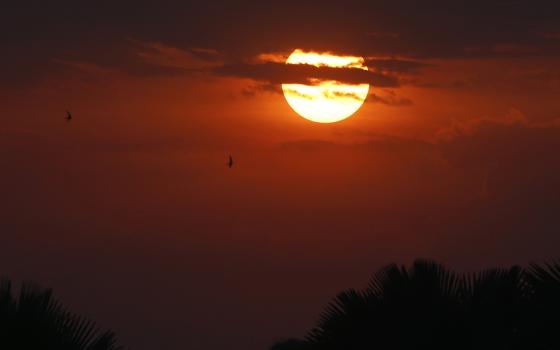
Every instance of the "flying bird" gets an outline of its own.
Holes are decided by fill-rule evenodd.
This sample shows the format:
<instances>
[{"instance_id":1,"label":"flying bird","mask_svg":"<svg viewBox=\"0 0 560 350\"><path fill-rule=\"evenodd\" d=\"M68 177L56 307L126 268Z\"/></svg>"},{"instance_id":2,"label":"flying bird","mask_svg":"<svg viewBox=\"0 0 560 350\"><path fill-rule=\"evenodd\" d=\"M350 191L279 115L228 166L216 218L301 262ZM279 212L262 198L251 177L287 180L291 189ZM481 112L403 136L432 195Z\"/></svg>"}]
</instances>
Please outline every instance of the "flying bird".
<instances>
[{"instance_id":1,"label":"flying bird","mask_svg":"<svg viewBox=\"0 0 560 350\"><path fill-rule=\"evenodd\" d=\"M228 164L228 168L232 168L233 164L233 159L231 155L229 155L229 160L227 166Z\"/></svg>"},{"instance_id":2,"label":"flying bird","mask_svg":"<svg viewBox=\"0 0 560 350\"><path fill-rule=\"evenodd\" d=\"M66 121L69 122L72 120L72 115L68 110L66 111L67 113Z\"/></svg>"}]
</instances>

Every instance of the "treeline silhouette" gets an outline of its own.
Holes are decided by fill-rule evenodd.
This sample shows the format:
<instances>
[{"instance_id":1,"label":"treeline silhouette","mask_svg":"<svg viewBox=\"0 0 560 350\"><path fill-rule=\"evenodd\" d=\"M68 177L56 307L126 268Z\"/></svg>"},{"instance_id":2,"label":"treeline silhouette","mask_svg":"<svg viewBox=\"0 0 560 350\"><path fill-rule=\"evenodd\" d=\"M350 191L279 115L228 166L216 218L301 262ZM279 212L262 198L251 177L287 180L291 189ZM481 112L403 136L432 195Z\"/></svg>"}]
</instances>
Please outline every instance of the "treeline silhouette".
<instances>
[{"instance_id":1,"label":"treeline silhouette","mask_svg":"<svg viewBox=\"0 0 560 350\"><path fill-rule=\"evenodd\" d=\"M111 331L102 331L91 321L86 318L72 314L58 301L53 297L52 290L40 288L30 284L23 284L16 297L11 283L4 279L0 284L0 349L19 350L113 350L123 349L116 342L115 334Z\"/></svg>"},{"instance_id":2,"label":"treeline silhouette","mask_svg":"<svg viewBox=\"0 0 560 350\"><path fill-rule=\"evenodd\" d=\"M368 286L362 290L345 290L331 301L321 315L317 325L302 339L292 339L272 345L272 350L334 349L339 350L368 349L451 349L455 350L472 349L514 349L537 350L560 349L560 263L538 265L534 263L525 269L518 266L504 269L492 269L470 274L458 274L437 263L418 259L408 268L393 264L383 268L373 276Z\"/></svg>"}]
</instances>

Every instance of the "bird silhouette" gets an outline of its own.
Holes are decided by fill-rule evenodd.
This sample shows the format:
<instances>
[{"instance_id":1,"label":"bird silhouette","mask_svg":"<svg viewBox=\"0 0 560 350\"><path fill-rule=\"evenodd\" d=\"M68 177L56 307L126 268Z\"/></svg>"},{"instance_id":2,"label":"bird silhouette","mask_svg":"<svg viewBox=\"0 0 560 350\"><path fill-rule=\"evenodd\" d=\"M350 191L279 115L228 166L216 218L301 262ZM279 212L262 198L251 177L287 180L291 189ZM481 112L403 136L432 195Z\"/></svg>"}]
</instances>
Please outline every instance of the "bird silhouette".
<instances>
[{"instance_id":1,"label":"bird silhouette","mask_svg":"<svg viewBox=\"0 0 560 350\"><path fill-rule=\"evenodd\" d=\"M72 115L68 110L66 111L67 113L66 121L69 122L72 120Z\"/></svg>"},{"instance_id":2,"label":"bird silhouette","mask_svg":"<svg viewBox=\"0 0 560 350\"><path fill-rule=\"evenodd\" d=\"M228 168L232 168L233 164L233 159L231 155L229 155Z\"/></svg>"}]
</instances>

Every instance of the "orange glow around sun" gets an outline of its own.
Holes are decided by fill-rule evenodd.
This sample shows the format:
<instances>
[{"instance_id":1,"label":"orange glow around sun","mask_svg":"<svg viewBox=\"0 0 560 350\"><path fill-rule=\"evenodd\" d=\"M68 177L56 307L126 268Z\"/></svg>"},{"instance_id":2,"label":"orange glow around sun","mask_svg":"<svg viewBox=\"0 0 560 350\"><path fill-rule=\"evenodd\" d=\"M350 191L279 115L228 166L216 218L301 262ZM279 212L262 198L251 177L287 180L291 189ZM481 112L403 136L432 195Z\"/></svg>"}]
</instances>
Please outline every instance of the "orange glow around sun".
<instances>
[{"instance_id":1,"label":"orange glow around sun","mask_svg":"<svg viewBox=\"0 0 560 350\"><path fill-rule=\"evenodd\" d=\"M356 112L362 105L368 95L369 84L347 84L334 81L314 81L313 85L297 84L283 84L282 88L288 104L301 116L312 121L322 123L332 123L346 119ZM319 67L350 68L357 68L367 70L362 57L348 56L340 56L328 53L305 52L297 48L287 59L286 64L307 64Z\"/></svg>"}]
</instances>

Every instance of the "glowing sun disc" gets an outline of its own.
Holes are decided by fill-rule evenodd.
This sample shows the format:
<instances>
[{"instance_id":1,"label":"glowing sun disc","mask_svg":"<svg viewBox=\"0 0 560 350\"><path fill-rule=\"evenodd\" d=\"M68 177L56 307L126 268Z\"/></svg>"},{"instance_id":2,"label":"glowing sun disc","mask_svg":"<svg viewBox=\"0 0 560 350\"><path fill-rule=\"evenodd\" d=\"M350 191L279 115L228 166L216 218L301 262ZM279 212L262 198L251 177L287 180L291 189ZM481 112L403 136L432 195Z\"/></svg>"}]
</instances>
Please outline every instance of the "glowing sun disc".
<instances>
[{"instance_id":1,"label":"glowing sun disc","mask_svg":"<svg viewBox=\"0 0 560 350\"><path fill-rule=\"evenodd\" d=\"M282 84L283 93L288 103L294 111L304 118L318 123L332 123L346 119L356 112L363 104L368 95L369 84L348 84L335 81L319 81L314 85L294 84ZM297 48L287 59L286 64L307 64L319 67L323 66L339 68L353 68L368 69L364 64L364 59L360 57L348 56L339 56L329 53L305 52Z\"/></svg>"}]
</instances>

